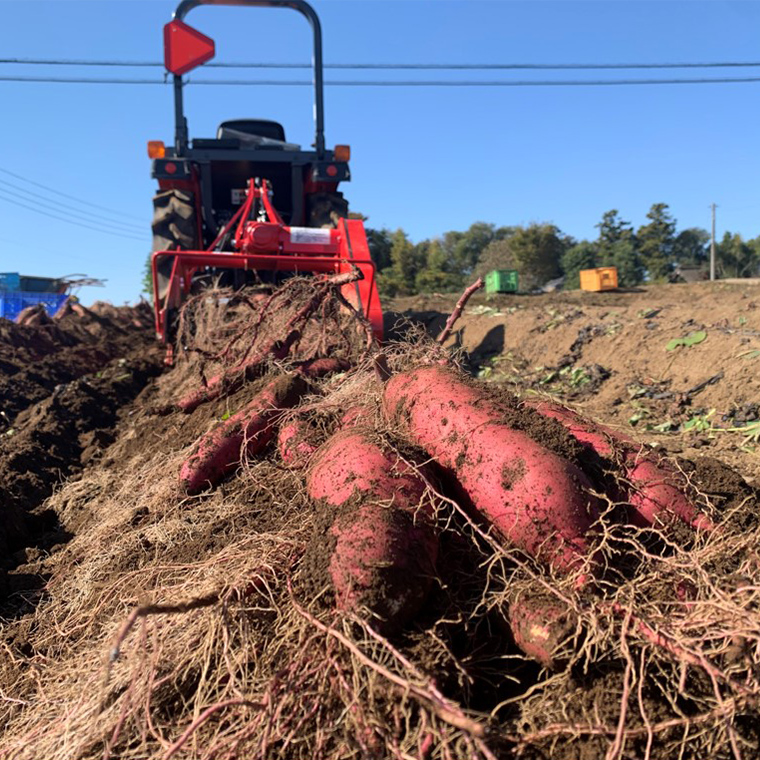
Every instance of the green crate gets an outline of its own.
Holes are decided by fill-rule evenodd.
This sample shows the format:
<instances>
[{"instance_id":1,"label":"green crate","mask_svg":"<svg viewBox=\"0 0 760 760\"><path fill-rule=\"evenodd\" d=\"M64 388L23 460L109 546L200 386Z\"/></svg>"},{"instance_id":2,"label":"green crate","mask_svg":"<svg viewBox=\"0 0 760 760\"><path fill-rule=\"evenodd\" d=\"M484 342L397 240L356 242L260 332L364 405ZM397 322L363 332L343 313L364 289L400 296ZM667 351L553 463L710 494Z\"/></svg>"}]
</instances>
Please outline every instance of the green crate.
<instances>
[{"instance_id":1,"label":"green crate","mask_svg":"<svg viewBox=\"0 0 760 760\"><path fill-rule=\"evenodd\" d=\"M485 284L485 289L487 294L500 293L516 293L518 290L518 272L515 270L492 270L486 275Z\"/></svg>"}]
</instances>

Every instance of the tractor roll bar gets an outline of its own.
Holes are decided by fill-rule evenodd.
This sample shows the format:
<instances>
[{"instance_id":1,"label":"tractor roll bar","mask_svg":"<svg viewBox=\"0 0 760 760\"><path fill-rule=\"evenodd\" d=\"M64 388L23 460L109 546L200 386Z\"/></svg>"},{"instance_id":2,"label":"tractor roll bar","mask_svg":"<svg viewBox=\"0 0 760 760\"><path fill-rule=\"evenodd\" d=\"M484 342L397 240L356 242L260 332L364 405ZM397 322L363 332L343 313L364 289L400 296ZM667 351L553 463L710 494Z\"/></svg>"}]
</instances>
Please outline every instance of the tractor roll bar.
<instances>
[{"instance_id":1,"label":"tractor roll bar","mask_svg":"<svg viewBox=\"0 0 760 760\"><path fill-rule=\"evenodd\" d=\"M324 156L325 149L324 126L322 43L321 25L315 10L304 0L181 0L173 15L173 20L183 21L188 12L199 5L216 5L266 7L281 7L290 8L299 12L307 18L313 31L313 77L315 93L314 112L316 130L315 147L320 159ZM180 154L187 148L188 142L187 123L183 113L182 96L182 77L174 74L175 113L176 125L176 146Z\"/></svg>"}]
</instances>

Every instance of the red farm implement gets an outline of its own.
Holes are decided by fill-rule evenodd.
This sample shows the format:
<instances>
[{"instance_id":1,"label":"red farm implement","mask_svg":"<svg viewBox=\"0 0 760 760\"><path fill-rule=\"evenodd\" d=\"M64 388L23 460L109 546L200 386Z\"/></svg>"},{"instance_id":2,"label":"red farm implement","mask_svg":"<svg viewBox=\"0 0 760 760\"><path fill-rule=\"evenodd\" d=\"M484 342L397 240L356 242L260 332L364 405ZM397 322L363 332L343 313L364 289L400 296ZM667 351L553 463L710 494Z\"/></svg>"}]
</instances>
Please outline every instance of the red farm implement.
<instances>
[{"instance_id":1,"label":"red farm implement","mask_svg":"<svg viewBox=\"0 0 760 760\"><path fill-rule=\"evenodd\" d=\"M359 270L361 279L343 287L343 296L369 320L376 338L382 339L382 315L373 266L362 221L348 218L348 206L337 186L350 178L348 145L325 148L323 102L321 27L313 8L301 0L183 0L164 31L166 68L174 75L175 139L173 148L157 140L149 143L153 177L159 181L159 191L154 200L152 271L153 275L156 331L161 341L172 343L179 308L186 296L214 282L236 288L248 285L271 286L294 274L328 275ZM200 4L293 8L309 19L313 33L316 137L311 152L286 141L283 127L275 121L244 119L221 122L215 138L189 138L183 107L183 74L210 59L214 53L214 42L183 22L185 14Z\"/></svg>"}]
</instances>

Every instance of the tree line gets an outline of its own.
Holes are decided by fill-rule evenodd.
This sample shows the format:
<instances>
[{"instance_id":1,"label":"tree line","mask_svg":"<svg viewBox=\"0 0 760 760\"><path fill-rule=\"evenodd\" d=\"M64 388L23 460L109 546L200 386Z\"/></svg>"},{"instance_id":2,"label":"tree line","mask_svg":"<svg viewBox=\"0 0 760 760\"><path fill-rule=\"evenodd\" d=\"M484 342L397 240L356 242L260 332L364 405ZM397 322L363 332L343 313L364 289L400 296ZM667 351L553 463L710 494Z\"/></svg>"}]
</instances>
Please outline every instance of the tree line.
<instances>
[{"instance_id":1,"label":"tree line","mask_svg":"<svg viewBox=\"0 0 760 760\"><path fill-rule=\"evenodd\" d=\"M564 277L563 289L578 288L580 270L605 266L617 267L620 287L631 287L643 282L667 282L681 266L708 269L710 233L700 228L688 228L680 231L666 203L654 203L647 215L647 222L636 229L614 209L605 212L597 225L598 237L593 240L576 240L550 223L535 223L523 226L499 226L484 222L475 222L465 231L449 231L440 236L413 244L404 230L366 229L370 251L378 269L378 285L382 296L400 296L420 293L457 291L475 278L495 269L517 270L521 290L530 291L554 279ZM760 236L746 241L741 235L727 232L716 245L716 277L742 277L760 276Z\"/></svg>"}]
</instances>

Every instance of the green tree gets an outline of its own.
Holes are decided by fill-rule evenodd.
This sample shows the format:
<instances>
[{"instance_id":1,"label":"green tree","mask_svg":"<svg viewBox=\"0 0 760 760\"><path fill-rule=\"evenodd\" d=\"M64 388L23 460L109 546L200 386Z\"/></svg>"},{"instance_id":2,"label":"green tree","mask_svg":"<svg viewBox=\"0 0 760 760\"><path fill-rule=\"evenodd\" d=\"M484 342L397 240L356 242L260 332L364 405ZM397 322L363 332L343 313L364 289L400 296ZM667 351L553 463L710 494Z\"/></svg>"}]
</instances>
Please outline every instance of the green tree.
<instances>
[{"instance_id":1,"label":"green tree","mask_svg":"<svg viewBox=\"0 0 760 760\"><path fill-rule=\"evenodd\" d=\"M747 244L753 251L759 265L756 267L755 274L749 276L760 276L760 236L746 241Z\"/></svg>"},{"instance_id":2,"label":"green tree","mask_svg":"<svg viewBox=\"0 0 760 760\"><path fill-rule=\"evenodd\" d=\"M617 209L613 209L604 213L601 222L596 226L600 233L595 243L597 252L596 261L596 267L615 267L618 274L618 284L624 287L630 287L638 284L643 281L644 269L639 251L637 238L630 223L621 218Z\"/></svg>"},{"instance_id":3,"label":"green tree","mask_svg":"<svg viewBox=\"0 0 760 760\"><path fill-rule=\"evenodd\" d=\"M699 228L689 228L680 232L675 239L673 249L673 255L676 262L683 265L696 266L705 262L708 257L708 244L710 240L710 235L706 230Z\"/></svg>"},{"instance_id":4,"label":"green tree","mask_svg":"<svg viewBox=\"0 0 760 760\"><path fill-rule=\"evenodd\" d=\"M409 240L404 230L400 228L392 235L390 255L391 265L385 269L378 279L378 283L382 294L391 296L402 295L410 295L415 293L415 278L419 269L418 260L415 254L415 247Z\"/></svg>"},{"instance_id":5,"label":"green tree","mask_svg":"<svg viewBox=\"0 0 760 760\"><path fill-rule=\"evenodd\" d=\"M757 276L760 265L760 259L757 246L744 241L740 235L726 232L722 240L716 246L716 271L719 278L731 277L740 278Z\"/></svg>"},{"instance_id":6,"label":"green tree","mask_svg":"<svg viewBox=\"0 0 760 760\"><path fill-rule=\"evenodd\" d=\"M635 236L630 222L622 220L617 209L613 209L604 213L601 222L594 226L599 230L599 235L596 242L598 250L602 256L606 255L613 246L620 241L629 240Z\"/></svg>"},{"instance_id":7,"label":"green tree","mask_svg":"<svg viewBox=\"0 0 760 760\"><path fill-rule=\"evenodd\" d=\"M584 240L568 248L563 254L561 258L561 267L565 278L563 286L565 290L580 288L580 271L586 269L596 268L597 245Z\"/></svg>"},{"instance_id":8,"label":"green tree","mask_svg":"<svg viewBox=\"0 0 760 760\"><path fill-rule=\"evenodd\" d=\"M515 229L511 227L495 227L493 223L475 222L465 231L450 231L444 234L441 240L441 246L450 263L450 270L459 274L463 280L471 279L484 250L494 241L506 239Z\"/></svg>"},{"instance_id":9,"label":"green tree","mask_svg":"<svg viewBox=\"0 0 760 760\"><path fill-rule=\"evenodd\" d=\"M382 271L391 265L392 232L384 228L379 230L370 228L366 229L367 240L371 258L374 261L378 271Z\"/></svg>"},{"instance_id":10,"label":"green tree","mask_svg":"<svg viewBox=\"0 0 760 760\"><path fill-rule=\"evenodd\" d=\"M153 286L152 263L152 253L149 253L144 267L142 282L142 293L147 293L151 301L153 297Z\"/></svg>"},{"instance_id":11,"label":"green tree","mask_svg":"<svg viewBox=\"0 0 760 760\"><path fill-rule=\"evenodd\" d=\"M485 278L486 274L493 270L509 270L515 268L514 259L510 249L508 240L493 240L482 252L474 271L471 276L473 280L479 277Z\"/></svg>"},{"instance_id":12,"label":"green tree","mask_svg":"<svg viewBox=\"0 0 760 760\"><path fill-rule=\"evenodd\" d=\"M644 278L644 267L633 237L626 239L621 239L611 246L603 259L599 262L599 266L613 266L617 269L619 287L632 287L641 283Z\"/></svg>"},{"instance_id":13,"label":"green tree","mask_svg":"<svg viewBox=\"0 0 760 760\"><path fill-rule=\"evenodd\" d=\"M530 290L560 275L560 260L568 245L568 239L561 236L559 230L554 225L546 223L535 223L525 227L515 228L503 245L489 247L487 258L483 255L476 271L483 272L496 268L509 268L518 270L521 289ZM503 261L505 265L493 266L497 261Z\"/></svg>"},{"instance_id":14,"label":"green tree","mask_svg":"<svg viewBox=\"0 0 760 760\"><path fill-rule=\"evenodd\" d=\"M471 273L476 264L481 253L495 238L494 225L482 222L474 222L461 236L453 252L453 257L461 273L465 276Z\"/></svg>"},{"instance_id":15,"label":"green tree","mask_svg":"<svg viewBox=\"0 0 760 760\"><path fill-rule=\"evenodd\" d=\"M447 292L458 289L460 282L460 277L449 270L451 263L439 240L424 241L425 265L417 273L415 280L416 291L420 293L439 292ZM421 250L424 246L418 246Z\"/></svg>"},{"instance_id":16,"label":"green tree","mask_svg":"<svg viewBox=\"0 0 760 760\"><path fill-rule=\"evenodd\" d=\"M676 223L668 211L669 207L666 203L655 203L646 216L651 222L640 227L637 233L640 254L644 265L648 271L649 279L653 281L660 281L665 279L670 272L675 238Z\"/></svg>"}]
</instances>

